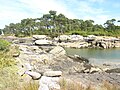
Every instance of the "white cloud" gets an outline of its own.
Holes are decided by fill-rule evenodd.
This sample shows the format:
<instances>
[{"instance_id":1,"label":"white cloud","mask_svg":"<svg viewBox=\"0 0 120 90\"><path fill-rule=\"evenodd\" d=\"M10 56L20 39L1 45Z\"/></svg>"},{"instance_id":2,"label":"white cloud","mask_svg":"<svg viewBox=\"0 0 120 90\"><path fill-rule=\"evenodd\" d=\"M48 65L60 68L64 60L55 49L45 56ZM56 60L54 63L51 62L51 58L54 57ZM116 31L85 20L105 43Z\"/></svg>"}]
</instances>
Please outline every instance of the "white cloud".
<instances>
[{"instance_id":1,"label":"white cloud","mask_svg":"<svg viewBox=\"0 0 120 90\"><path fill-rule=\"evenodd\" d=\"M75 15L66 8L65 4L59 1L55 0L48 0L50 1L46 0L28 0L30 1L22 0L18 0L23 3L24 3L24 5L35 13L36 10L38 13L43 13L43 14L47 13L51 10L54 10L58 12L58 13L62 13L68 16L69 17L75 17Z\"/></svg>"},{"instance_id":2,"label":"white cloud","mask_svg":"<svg viewBox=\"0 0 120 90\"><path fill-rule=\"evenodd\" d=\"M50 9L51 10L54 10L58 12L59 13L63 13L66 17L71 18L88 19L92 19L97 23L103 24L106 20L110 18L110 15L106 13L110 12L108 11L102 7L95 7L94 4L97 3L102 3L106 4L104 2L108 0L6 0L6 2L3 0L1 0L0 3L0 28L4 28L4 25L11 23L21 22L20 21L21 19L28 18L35 18L40 17L44 14L48 13ZM117 8L119 5L118 3Z\"/></svg>"},{"instance_id":3,"label":"white cloud","mask_svg":"<svg viewBox=\"0 0 120 90\"><path fill-rule=\"evenodd\" d=\"M69 18L75 18L76 16L76 15L72 13L72 12L68 10L64 3L61 2L56 0L18 0L18 2L14 2L14 5L12 1L12 4L10 1L3 6L0 5L1 10L0 8L1 13L0 16L0 21L2 21L2 23L0 23L0 28L4 28L4 25L7 24L7 26L10 22L13 23L18 22L22 19L27 18L31 18L29 17L34 18L40 17L44 14L49 12L49 10L54 10L58 12L58 13L62 13Z\"/></svg>"},{"instance_id":4,"label":"white cloud","mask_svg":"<svg viewBox=\"0 0 120 90\"><path fill-rule=\"evenodd\" d=\"M82 2L78 3L79 4L78 11L83 13L94 14L101 14L107 12L109 11L105 11L102 7L98 8L92 6L92 3L91 3L87 1L80 1ZM97 1L98 0L96 0L96 1Z\"/></svg>"}]
</instances>

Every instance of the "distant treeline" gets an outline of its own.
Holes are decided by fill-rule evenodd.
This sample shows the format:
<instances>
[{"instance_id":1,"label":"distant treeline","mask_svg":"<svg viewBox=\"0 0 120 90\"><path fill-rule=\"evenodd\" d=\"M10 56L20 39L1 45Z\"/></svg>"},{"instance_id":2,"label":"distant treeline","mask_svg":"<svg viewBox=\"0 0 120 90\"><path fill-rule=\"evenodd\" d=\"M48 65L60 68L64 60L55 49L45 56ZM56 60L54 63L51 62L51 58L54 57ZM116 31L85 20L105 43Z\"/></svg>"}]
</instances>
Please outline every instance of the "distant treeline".
<instances>
[{"instance_id":1,"label":"distant treeline","mask_svg":"<svg viewBox=\"0 0 120 90\"><path fill-rule=\"evenodd\" d=\"M96 24L95 25L93 20L89 20L75 19L70 19L65 16L66 15L61 14L57 14L57 13L58 12L50 10L48 14L44 14L42 17L33 19L31 18L24 19L19 23L11 23L8 25L6 25L4 29L1 29L1 31L3 31L5 35L13 35L21 37L24 36L30 36L34 34L44 34L52 36L52 37L57 36L61 34L77 34L85 36L89 34L97 35L108 36L120 36L120 26L116 26L115 23L116 22L120 22L120 20L113 19L109 20L108 20L102 25Z\"/></svg>"}]
</instances>

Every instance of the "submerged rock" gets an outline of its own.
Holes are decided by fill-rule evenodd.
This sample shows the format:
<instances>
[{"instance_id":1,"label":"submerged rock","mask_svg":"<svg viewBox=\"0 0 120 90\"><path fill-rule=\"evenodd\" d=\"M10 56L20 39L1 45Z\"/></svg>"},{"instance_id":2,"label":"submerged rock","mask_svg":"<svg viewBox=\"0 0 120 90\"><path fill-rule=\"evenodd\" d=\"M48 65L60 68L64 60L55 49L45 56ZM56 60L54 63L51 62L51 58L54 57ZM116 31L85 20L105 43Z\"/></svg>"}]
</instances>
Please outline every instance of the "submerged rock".
<instances>
[{"instance_id":1,"label":"submerged rock","mask_svg":"<svg viewBox=\"0 0 120 90\"><path fill-rule=\"evenodd\" d=\"M107 70L104 72L111 73L120 73L120 68L115 68Z\"/></svg>"},{"instance_id":2,"label":"submerged rock","mask_svg":"<svg viewBox=\"0 0 120 90\"><path fill-rule=\"evenodd\" d=\"M75 61L82 63L89 63L89 60L85 58L78 55L73 55L75 56L68 55L68 57L69 57Z\"/></svg>"}]
</instances>

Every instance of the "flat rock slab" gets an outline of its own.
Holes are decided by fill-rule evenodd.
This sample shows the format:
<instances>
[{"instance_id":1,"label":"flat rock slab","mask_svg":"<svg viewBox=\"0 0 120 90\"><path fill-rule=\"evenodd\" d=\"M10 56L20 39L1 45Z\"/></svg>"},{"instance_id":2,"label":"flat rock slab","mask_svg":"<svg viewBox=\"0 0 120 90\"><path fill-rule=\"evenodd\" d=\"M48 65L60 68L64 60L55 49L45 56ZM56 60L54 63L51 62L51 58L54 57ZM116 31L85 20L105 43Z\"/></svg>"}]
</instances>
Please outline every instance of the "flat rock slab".
<instances>
[{"instance_id":1,"label":"flat rock slab","mask_svg":"<svg viewBox=\"0 0 120 90\"><path fill-rule=\"evenodd\" d=\"M46 71L44 74L44 76L51 77L57 77L62 76L62 72L60 71Z\"/></svg>"}]
</instances>

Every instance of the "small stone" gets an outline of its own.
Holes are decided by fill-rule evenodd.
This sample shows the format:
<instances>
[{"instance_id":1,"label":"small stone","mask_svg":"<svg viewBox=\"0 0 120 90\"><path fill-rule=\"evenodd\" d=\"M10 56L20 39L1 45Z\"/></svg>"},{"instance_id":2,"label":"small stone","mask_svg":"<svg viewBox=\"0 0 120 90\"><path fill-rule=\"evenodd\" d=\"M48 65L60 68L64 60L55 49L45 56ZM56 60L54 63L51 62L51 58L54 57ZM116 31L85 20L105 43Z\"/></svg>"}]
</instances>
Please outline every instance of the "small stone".
<instances>
[{"instance_id":1,"label":"small stone","mask_svg":"<svg viewBox=\"0 0 120 90\"><path fill-rule=\"evenodd\" d=\"M25 71L24 75L25 74L26 74L32 77L33 80L36 80L40 79L41 75L40 73L28 71Z\"/></svg>"},{"instance_id":2,"label":"small stone","mask_svg":"<svg viewBox=\"0 0 120 90\"><path fill-rule=\"evenodd\" d=\"M19 52L14 54L13 53L13 57L17 57L21 54Z\"/></svg>"}]
</instances>

